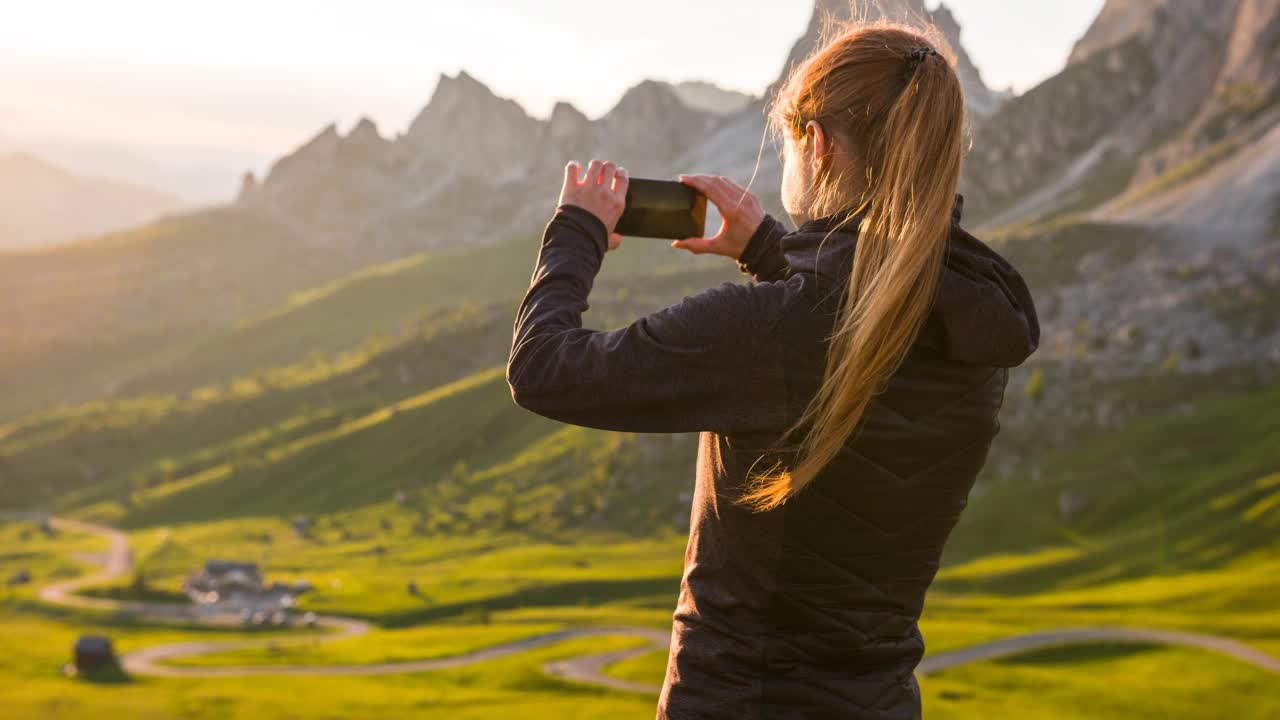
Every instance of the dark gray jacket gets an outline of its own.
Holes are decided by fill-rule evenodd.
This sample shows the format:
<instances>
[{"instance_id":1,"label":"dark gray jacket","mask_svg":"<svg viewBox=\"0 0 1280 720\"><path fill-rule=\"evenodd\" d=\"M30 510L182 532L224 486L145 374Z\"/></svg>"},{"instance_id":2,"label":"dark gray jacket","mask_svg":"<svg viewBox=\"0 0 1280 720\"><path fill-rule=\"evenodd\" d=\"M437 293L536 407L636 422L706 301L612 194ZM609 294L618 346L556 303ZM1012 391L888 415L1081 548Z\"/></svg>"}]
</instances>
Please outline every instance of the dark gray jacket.
<instances>
[{"instance_id":1,"label":"dark gray jacket","mask_svg":"<svg viewBox=\"0 0 1280 720\"><path fill-rule=\"evenodd\" d=\"M532 283L518 311L507 376L516 403L539 414L578 425L626 432L701 432L689 537L666 677L657 712L659 718L917 718L922 710L913 671L924 652L917 620L944 546L996 433L1009 368L1023 362L1038 345L1039 328L1031 296L1020 276L1004 259L959 226L960 197L935 307L906 361L869 408L845 449L808 488L777 510L755 514L733 503L753 463L797 418L821 382L826 346L856 244L856 221L825 238L837 217L812 220L790 233L771 215L755 231L738 265L757 282L725 283L607 333L581 327L581 316L608 243L605 224L584 208L562 204L546 226Z\"/></svg>"}]
</instances>

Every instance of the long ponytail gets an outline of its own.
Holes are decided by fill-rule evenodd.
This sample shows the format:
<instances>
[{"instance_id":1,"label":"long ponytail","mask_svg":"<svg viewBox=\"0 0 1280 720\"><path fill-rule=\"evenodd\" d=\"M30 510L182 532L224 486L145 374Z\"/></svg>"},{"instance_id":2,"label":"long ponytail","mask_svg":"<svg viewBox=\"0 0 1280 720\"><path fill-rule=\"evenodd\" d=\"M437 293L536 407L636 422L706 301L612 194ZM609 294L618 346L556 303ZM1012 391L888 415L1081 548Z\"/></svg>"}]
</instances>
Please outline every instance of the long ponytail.
<instances>
[{"instance_id":1,"label":"long ponytail","mask_svg":"<svg viewBox=\"0 0 1280 720\"><path fill-rule=\"evenodd\" d=\"M754 474L747 493L738 501L759 511L778 507L809 484L836 456L857 427L872 400L903 361L930 312L950 230L952 208L958 186L964 134L964 106L959 81L944 43L927 33L899 25L858 23L795 70L778 96L769 118L797 138L808 121L816 119L827 129L850 139L863 177L857 182L833 175L828 161L816 173L815 217L848 208L864 211L848 215L861 217L850 277L829 343L823 383L789 434L805 433L793 461Z\"/></svg>"}]
</instances>

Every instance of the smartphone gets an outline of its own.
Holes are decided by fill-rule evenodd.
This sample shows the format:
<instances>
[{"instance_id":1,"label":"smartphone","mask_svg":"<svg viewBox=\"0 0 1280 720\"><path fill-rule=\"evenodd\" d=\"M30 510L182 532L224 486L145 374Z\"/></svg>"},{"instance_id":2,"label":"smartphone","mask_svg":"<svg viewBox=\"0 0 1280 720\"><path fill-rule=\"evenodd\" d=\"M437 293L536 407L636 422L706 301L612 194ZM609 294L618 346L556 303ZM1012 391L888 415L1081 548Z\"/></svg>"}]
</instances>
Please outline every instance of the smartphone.
<instances>
[{"instance_id":1,"label":"smartphone","mask_svg":"<svg viewBox=\"0 0 1280 720\"><path fill-rule=\"evenodd\" d=\"M628 185L624 211L614 230L621 235L670 239L682 239L692 237L702 237L704 233L707 198L702 192L677 181L636 178L630 178Z\"/></svg>"}]
</instances>

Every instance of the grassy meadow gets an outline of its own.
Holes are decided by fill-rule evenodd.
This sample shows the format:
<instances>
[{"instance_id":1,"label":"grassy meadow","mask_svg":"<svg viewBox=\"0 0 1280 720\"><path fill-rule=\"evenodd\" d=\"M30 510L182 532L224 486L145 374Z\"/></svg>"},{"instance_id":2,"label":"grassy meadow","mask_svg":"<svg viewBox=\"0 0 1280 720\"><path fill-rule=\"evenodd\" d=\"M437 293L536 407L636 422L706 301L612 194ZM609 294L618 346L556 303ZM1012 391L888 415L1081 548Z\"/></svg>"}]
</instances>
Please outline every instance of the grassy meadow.
<instances>
[{"instance_id":1,"label":"grassy meadow","mask_svg":"<svg viewBox=\"0 0 1280 720\"><path fill-rule=\"evenodd\" d=\"M0 589L0 715L16 718L384 718L652 718L655 697L561 681L541 669L550 660L646 644L625 634L565 640L474 665L414 674L206 678L133 677L128 683L98 684L61 675L78 634L107 633L122 652L175 642L253 639L257 646L169 660L182 667L359 665L443 658L567 628L587 626L668 629L679 586L693 476L692 437L607 433L560 425L515 408L502 375L515 305L532 266L535 243L527 239L492 246L418 255L315 282L282 297L251 284L233 321L188 336L156 353L141 334L121 354L101 356L116 392L0 417L0 509L39 509L126 529L134 552L135 575L85 593L122 599L178 599L184 577L212 557L261 562L269 581L306 579L315 589L301 597L299 610L365 619L374 627L366 635L331 641L320 631L177 626L50 606L36 598L39 586L89 572L107 545L99 537L42 533L32 522L0 522L0 575L29 570L34 582ZM1213 633L1280 655L1280 379L1228 371L1220 377L1162 376L1081 387L1138 411L1109 427L1072 426L1066 446L1045 443L1035 423L1009 423L954 535L921 623L929 654L1056 627L1119 625ZM1152 645L1094 644L1039 651L950 669L921 680L930 718L1259 718L1280 716L1280 683L1263 669L1209 651ZM662 244L635 239L610 259L592 297L589 324L608 328L733 275L722 264L674 256ZM1038 248L1010 238L1009 251L1037 289L1070 280L1080 253L1096 248L1097 228L1066 225ZM652 650L606 667L618 679L660 684L667 655ZM1036 368L1023 368L1009 388L1011 406L1031 404L1027 383ZM82 367L67 359L42 371L78 384ZM1135 234L1106 248L1121 257L1154 238ZM191 232L192 243L208 243L203 219ZM1060 510L1064 494L1078 499L1073 513ZM113 242L151 243L138 233ZM154 307L165 324L176 312ZM161 252L150 263L177 262Z\"/></svg>"}]
</instances>

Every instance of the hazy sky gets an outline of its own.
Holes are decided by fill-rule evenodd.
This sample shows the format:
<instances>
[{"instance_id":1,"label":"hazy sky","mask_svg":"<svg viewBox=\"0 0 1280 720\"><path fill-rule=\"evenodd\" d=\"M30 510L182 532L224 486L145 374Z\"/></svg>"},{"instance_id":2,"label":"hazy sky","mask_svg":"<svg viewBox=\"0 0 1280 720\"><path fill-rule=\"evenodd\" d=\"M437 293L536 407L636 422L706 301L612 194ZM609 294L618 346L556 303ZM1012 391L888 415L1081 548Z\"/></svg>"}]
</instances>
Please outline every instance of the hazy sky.
<instances>
[{"instance_id":1,"label":"hazy sky","mask_svg":"<svg viewBox=\"0 0 1280 720\"><path fill-rule=\"evenodd\" d=\"M236 0L202 3L149 0L0 0L0 138L50 136L157 145L195 145L280 154L334 120L344 129L369 114L388 137L403 131L429 96L439 74L465 69L500 95L516 99L531 114L544 118L557 98L568 100L594 118L607 110L627 87L646 77L669 80L704 79L757 95L776 77L792 43L804 31L812 8L812 0L424 0L414 1ZM947 3L963 25L963 42L991 87L1025 90L1057 71L1102 4L1102 0L951 0Z\"/></svg>"}]
</instances>

